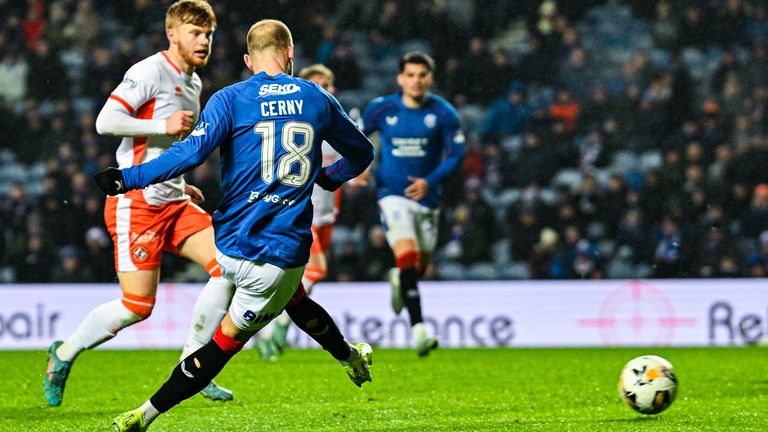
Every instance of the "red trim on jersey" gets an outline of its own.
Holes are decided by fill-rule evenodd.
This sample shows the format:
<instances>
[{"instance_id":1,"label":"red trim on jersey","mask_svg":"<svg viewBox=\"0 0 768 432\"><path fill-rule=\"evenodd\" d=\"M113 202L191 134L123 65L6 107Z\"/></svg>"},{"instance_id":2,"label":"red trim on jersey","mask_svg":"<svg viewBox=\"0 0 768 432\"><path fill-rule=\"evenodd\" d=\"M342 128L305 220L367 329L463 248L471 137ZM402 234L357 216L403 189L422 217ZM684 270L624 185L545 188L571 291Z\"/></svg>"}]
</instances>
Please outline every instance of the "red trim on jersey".
<instances>
[{"instance_id":1,"label":"red trim on jersey","mask_svg":"<svg viewBox=\"0 0 768 432\"><path fill-rule=\"evenodd\" d=\"M135 110L134 109L127 101L120 97L114 94L111 94L108 98L114 100L120 103L127 109L130 114L133 114Z\"/></svg>"},{"instance_id":2,"label":"red trim on jersey","mask_svg":"<svg viewBox=\"0 0 768 432\"><path fill-rule=\"evenodd\" d=\"M161 51L161 53L177 73L181 73L181 69L173 62L167 54L166 51Z\"/></svg>"},{"instance_id":3,"label":"red trim on jersey","mask_svg":"<svg viewBox=\"0 0 768 432\"><path fill-rule=\"evenodd\" d=\"M133 165L137 165L142 162L146 149L147 137L134 137L133 154ZM141 106L137 111L136 118L139 119L152 119L153 115L156 98L152 98Z\"/></svg>"}]
</instances>

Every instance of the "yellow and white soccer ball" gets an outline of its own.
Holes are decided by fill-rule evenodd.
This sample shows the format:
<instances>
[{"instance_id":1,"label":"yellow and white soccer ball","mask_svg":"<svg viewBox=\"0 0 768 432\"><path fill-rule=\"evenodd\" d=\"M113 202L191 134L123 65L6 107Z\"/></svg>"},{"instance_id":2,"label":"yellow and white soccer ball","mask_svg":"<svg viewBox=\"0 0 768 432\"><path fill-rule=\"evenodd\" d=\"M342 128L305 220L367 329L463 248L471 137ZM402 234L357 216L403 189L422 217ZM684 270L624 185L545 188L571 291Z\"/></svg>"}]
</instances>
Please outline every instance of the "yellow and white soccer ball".
<instances>
[{"instance_id":1,"label":"yellow and white soccer ball","mask_svg":"<svg viewBox=\"0 0 768 432\"><path fill-rule=\"evenodd\" d=\"M647 355L632 359L624 367L619 378L619 392L624 401L633 409L644 414L657 414L668 408L674 400L677 392L678 381L671 363L659 356Z\"/></svg>"}]
</instances>

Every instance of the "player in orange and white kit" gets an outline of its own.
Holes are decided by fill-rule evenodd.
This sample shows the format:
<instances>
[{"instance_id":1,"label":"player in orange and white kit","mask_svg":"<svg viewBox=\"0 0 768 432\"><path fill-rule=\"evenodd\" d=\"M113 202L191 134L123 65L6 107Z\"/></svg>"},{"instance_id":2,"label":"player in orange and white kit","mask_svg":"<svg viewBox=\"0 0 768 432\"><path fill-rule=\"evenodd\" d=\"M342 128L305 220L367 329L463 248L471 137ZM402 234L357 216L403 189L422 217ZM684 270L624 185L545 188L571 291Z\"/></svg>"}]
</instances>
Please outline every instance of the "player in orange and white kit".
<instances>
[{"instance_id":1,"label":"player in orange and white kit","mask_svg":"<svg viewBox=\"0 0 768 432\"><path fill-rule=\"evenodd\" d=\"M312 196L313 212L312 229L313 241L310 251L310 256L302 278L303 285L309 296L314 285L325 278L328 270L327 253L330 248L332 232L339 210L341 191L332 192L315 185ZM273 361L285 350L287 332L291 321L286 312L284 312L274 320L256 335L256 343L263 358ZM335 79L333 72L323 64L313 64L301 70L297 76L316 83L331 94L335 93L334 83ZM328 166L340 159L341 155L332 148L326 141L322 143L323 166ZM360 185L365 183L368 171L349 183Z\"/></svg>"},{"instance_id":2,"label":"player in orange and white kit","mask_svg":"<svg viewBox=\"0 0 768 432\"><path fill-rule=\"evenodd\" d=\"M74 332L64 341L55 341L49 349L48 366L44 379L44 392L50 406L61 405L65 384L72 364L80 352L97 346L114 337L119 330L148 318L154 306L160 274L161 259L164 252L171 252L187 258L203 266L211 276L196 303L187 342L181 355L182 359L209 342L226 312L234 292L232 284L223 278L215 258L214 239L211 216L192 202L203 202L202 193L179 177L172 180L118 196L107 198L104 211L105 221L115 246L115 263L123 297L96 307L85 318ZM96 122L97 133L124 137L116 154L119 167L124 168L154 159L175 141L190 134L199 114L202 83L194 69L206 65L210 56L212 35L216 26L216 17L210 5L202 0L179 0L169 7L166 16L166 32L170 47L137 63L129 69L100 112ZM212 400L231 400L233 393L212 383L201 392Z\"/></svg>"}]
</instances>

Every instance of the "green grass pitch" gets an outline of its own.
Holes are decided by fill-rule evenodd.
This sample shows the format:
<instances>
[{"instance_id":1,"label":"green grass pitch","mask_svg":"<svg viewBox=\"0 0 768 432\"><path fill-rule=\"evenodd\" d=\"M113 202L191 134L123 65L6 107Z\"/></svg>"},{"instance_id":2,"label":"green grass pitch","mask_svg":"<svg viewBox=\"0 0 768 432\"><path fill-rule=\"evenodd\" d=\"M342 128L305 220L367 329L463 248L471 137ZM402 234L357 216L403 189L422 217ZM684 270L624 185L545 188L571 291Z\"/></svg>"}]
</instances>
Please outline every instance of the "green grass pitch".
<instances>
[{"instance_id":1,"label":"green grass pitch","mask_svg":"<svg viewBox=\"0 0 768 432\"><path fill-rule=\"evenodd\" d=\"M197 395L159 418L149 431L550 431L683 431L764 430L768 424L768 349L758 348L738 348L654 349L635 348L629 349L527 349L439 350L420 360L413 351L374 349L373 382L357 389L327 353L319 350L291 350L275 364L263 362L255 350L246 350L234 358L218 378L219 383L235 390L235 402L211 402ZM0 352L0 431L111 431L111 419L122 411L134 408L150 396L167 377L178 354L173 351L120 351L98 350L82 354L73 368L61 408L46 407L40 386L46 361L45 352ZM616 387L619 372L627 360L644 353L665 356L674 366L680 382L677 400L667 411L653 417L637 414L621 402Z\"/></svg>"}]
</instances>

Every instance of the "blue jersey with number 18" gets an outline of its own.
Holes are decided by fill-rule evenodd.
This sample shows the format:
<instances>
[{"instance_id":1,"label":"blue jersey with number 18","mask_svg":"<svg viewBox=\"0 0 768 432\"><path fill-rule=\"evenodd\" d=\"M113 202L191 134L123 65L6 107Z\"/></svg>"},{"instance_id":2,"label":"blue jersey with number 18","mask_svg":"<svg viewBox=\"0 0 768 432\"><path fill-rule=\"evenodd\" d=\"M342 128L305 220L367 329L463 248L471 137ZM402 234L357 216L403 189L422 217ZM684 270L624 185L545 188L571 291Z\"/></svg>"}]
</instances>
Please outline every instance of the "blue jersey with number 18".
<instances>
[{"instance_id":1,"label":"blue jersey with number 18","mask_svg":"<svg viewBox=\"0 0 768 432\"><path fill-rule=\"evenodd\" d=\"M140 188L178 176L200 164L218 147L220 152L223 197L213 217L217 248L225 255L269 263L282 268L294 268L307 263L312 238L310 228L312 220L311 196L314 182L321 168L331 181L338 183L352 179L364 171L373 158L373 146L345 113L336 99L314 83L284 74L271 76L261 72L247 80L224 88L213 95L203 111L196 129L183 141L175 143L159 157L149 162L122 170L126 188ZM322 168L321 144L325 140L342 155L341 159L328 167Z\"/></svg>"}]
</instances>

